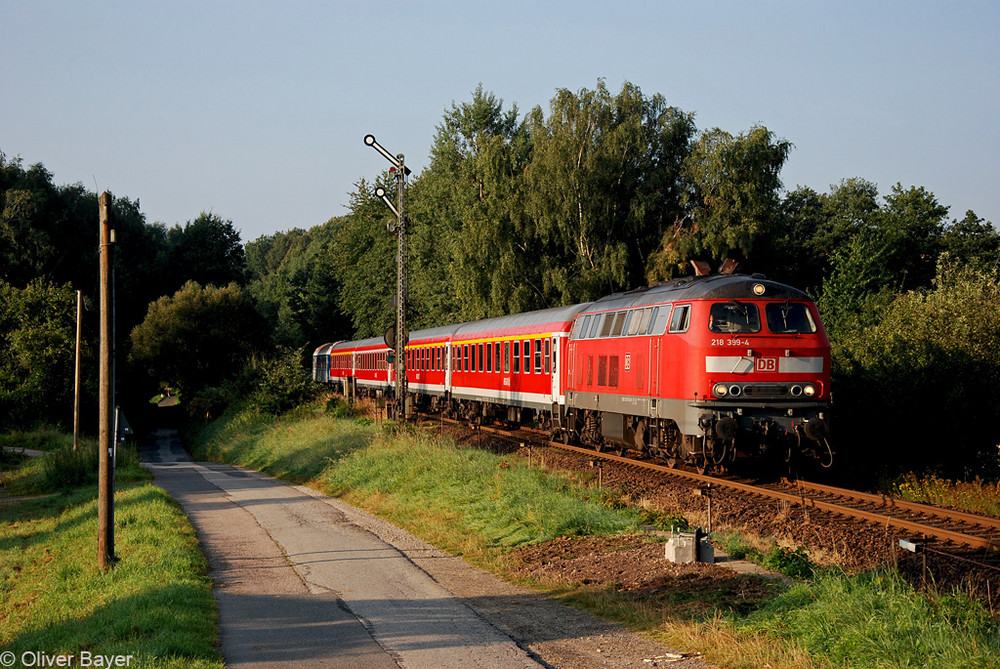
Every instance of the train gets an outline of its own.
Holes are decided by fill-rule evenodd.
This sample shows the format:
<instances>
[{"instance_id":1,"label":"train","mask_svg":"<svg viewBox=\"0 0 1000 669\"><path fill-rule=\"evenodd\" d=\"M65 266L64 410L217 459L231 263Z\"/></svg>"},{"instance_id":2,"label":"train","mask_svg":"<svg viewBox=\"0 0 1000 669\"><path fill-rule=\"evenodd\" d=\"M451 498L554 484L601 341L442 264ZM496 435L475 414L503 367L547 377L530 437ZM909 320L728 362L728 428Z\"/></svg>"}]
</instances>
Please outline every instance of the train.
<instances>
[{"instance_id":1,"label":"train","mask_svg":"<svg viewBox=\"0 0 1000 669\"><path fill-rule=\"evenodd\" d=\"M405 348L409 406L471 423L534 427L547 432L551 439L599 450L635 451L643 456L692 465L700 471L722 469L742 460L810 461L829 468L835 459L830 439L830 344L814 300L803 291L756 274L736 274L727 264L715 272L704 263L696 263L694 275L607 296L591 302L424 329L410 333ZM383 337L323 344L313 354L313 380L334 386L349 396L391 397L395 387L393 352Z\"/></svg>"}]
</instances>

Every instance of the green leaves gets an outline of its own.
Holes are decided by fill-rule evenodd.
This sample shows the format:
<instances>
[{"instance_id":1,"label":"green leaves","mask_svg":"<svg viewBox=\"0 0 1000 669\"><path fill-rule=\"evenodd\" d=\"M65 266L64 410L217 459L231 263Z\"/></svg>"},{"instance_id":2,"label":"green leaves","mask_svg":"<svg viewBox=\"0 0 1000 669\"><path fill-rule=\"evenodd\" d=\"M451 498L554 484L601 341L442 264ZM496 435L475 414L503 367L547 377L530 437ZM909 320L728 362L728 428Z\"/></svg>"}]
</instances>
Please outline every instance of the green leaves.
<instances>
[{"instance_id":1,"label":"green leaves","mask_svg":"<svg viewBox=\"0 0 1000 669\"><path fill-rule=\"evenodd\" d=\"M76 295L69 285L58 286L37 278L21 290L0 280L0 422L7 424L26 424L45 417L51 408L62 407L66 420L72 417L72 381L74 368Z\"/></svg>"}]
</instances>

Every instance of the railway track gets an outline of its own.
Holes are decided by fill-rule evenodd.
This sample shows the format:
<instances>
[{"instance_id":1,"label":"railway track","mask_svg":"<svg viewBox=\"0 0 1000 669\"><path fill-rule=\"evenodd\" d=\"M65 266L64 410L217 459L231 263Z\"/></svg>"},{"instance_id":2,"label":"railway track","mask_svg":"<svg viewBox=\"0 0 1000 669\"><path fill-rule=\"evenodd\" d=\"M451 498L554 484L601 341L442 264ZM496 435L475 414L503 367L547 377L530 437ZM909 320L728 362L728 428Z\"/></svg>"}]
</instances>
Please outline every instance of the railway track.
<instances>
[{"instance_id":1,"label":"railway track","mask_svg":"<svg viewBox=\"0 0 1000 669\"><path fill-rule=\"evenodd\" d=\"M783 501L797 506L895 528L919 541L940 542L943 548L951 552L978 551L994 555L1000 552L1000 519L901 500L887 496L856 491L803 481L784 480L771 484L751 483L723 476L715 476L672 467L656 460L628 456L549 441L542 432L526 429L510 430L488 426L477 426L473 429L530 444L579 454L591 459L609 461L658 473L717 490L733 490L754 496ZM443 419L450 423L466 425L460 422Z\"/></svg>"}]
</instances>

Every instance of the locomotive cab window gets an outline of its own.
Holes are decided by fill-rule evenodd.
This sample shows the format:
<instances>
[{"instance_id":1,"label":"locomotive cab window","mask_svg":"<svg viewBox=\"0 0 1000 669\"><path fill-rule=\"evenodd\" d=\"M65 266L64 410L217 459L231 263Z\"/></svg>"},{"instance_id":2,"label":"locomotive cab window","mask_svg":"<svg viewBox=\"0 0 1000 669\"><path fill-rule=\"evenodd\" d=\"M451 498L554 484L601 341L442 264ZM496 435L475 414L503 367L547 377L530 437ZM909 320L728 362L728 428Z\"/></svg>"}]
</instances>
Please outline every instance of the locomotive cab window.
<instances>
[{"instance_id":1,"label":"locomotive cab window","mask_svg":"<svg viewBox=\"0 0 1000 669\"><path fill-rule=\"evenodd\" d=\"M753 304L738 302L734 299L724 303L716 303L711 306L709 318L709 331L717 333L743 334L760 332L759 312L757 306Z\"/></svg>"},{"instance_id":2,"label":"locomotive cab window","mask_svg":"<svg viewBox=\"0 0 1000 669\"><path fill-rule=\"evenodd\" d=\"M674 308L669 327L669 332L676 333L687 332L690 321L690 313L691 305L681 305Z\"/></svg>"},{"instance_id":3,"label":"locomotive cab window","mask_svg":"<svg viewBox=\"0 0 1000 669\"><path fill-rule=\"evenodd\" d=\"M810 334L816 332L816 325L806 305L801 303L770 303L765 305L765 316L768 329L775 334Z\"/></svg>"}]
</instances>

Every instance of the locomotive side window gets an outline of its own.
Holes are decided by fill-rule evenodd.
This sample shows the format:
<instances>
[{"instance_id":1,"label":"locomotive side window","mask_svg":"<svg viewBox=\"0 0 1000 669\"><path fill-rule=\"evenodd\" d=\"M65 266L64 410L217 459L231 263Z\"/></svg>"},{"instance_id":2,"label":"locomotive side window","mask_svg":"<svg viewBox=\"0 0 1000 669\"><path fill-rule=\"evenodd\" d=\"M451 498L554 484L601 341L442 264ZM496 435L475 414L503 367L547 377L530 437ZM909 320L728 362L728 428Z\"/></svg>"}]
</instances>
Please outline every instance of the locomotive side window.
<instances>
[{"instance_id":1,"label":"locomotive side window","mask_svg":"<svg viewBox=\"0 0 1000 669\"><path fill-rule=\"evenodd\" d=\"M611 356L609 362L609 387L618 387L619 383L619 356Z\"/></svg>"},{"instance_id":2,"label":"locomotive side window","mask_svg":"<svg viewBox=\"0 0 1000 669\"><path fill-rule=\"evenodd\" d=\"M660 311L660 307L654 307L651 316L650 322L646 334L654 334L654 329L658 328L657 324L660 323L658 334L662 334L665 327L665 323L660 322L658 318ZM665 321L669 313L669 307L667 307L662 320Z\"/></svg>"},{"instance_id":3,"label":"locomotive side window","mask_svg":"<svg viewBox=\"0 0 1000 669\"><path fill-rule=\"evenodd\" d=\"M691 305L681 305L674 308L668 332L675 333L687 332L690 322L690 313Z\"/></svg>"},{"instance_id":4,"label":"locomotive side window","mask_svg":"<svg viewBox=\"0 0 1000 669\"><path fill-rule=\"evenodd\" d=\"M760 331L759 311L756 305L741 303L731 299L729 302L713 304L710 309L709 322L709 331L717 333L755 333Z\"/></svg>"},{"instance_id":5,"label":"locomotive side window","mask_svg":"<svg viewBox=\"0 0 1000 669\"><path fill-rule=\"evenodd\" d=\"M816 332L816 325L806 305L799 303L793 304L786 303L770 303L765 305L765 315L768 329L775 334L807 334Z\"/></svg>"},{"instance_id":6,"label":"locomotive side window","mask_svg":"<svg viewBox=\"0 0 1000 669\"><path fill-rule=\"evenodd\" d=\"M646 308L641 310L637 310L631 319L628 331L629 336L641 333L645 333L648 327L652 308Z\"/></svg>"},{"instance_id":7,"label":"locomotive side window","mask_svg":"<svg viewBox=\"0 0 1000 669\"><path fill-rule=\"evenodd\" d=\"M520 341L513 341L513 373L520 373Z\"/></svg>"},{"instance_id":8,"label":"locomotive side window","mask_svg":"<svg viewBox=\"0 0 1000 669\"><path fill-rule=\"evenodd\" d=\"M631 324L633 320L637 320L641 314L641 310L628 310L623 326L622 331L623 336L630 334Z\"/></svg>"},{"instance_id":9,"label":"locomotive side window","mask_svg":"<svg viewBox=\"0 0 1000 669\"><path fill-rule=\"evenodd\" d=\"M598 378L597 382L598 386L607 386L608 358L608 356L599 356L598 363Z\"/></svg>"},{"instance_id":10,"label":"locomotive side window","mask_svg":"<svg viewBox=\"0 0 1000 669\"><path fill-rule=\"evenodd\" d=\"M604 314L602 321L600 333L601 338L610 336L614 324L615 314L616 313L611 312Z\"/></svg>"},{"instance_id":11,"label":"locomotive side window","mask_svg":"<svg viewBox=\"0 0 1000 669\"><path fill-rule=\"evenodd\" d=\"M621 311L616 313L612 329L611 336L617 336L621 335L624 326L627 313L626 311Z\"/></svg>"},{"instance_id":12,"label":"locomotive side window","mask_svg":"<svg viewBox=\"0 0 1000 669\"><path fill-rule=\"evenodd\" d=\"M589 338L594 338L597 334L599 326L601 320L599 315L595 315L591 324L591 328L589 334L585 335Z\"/></svg>"}]
</instances>

